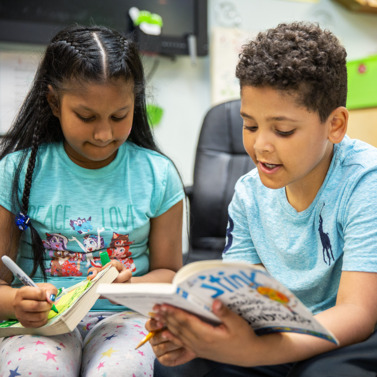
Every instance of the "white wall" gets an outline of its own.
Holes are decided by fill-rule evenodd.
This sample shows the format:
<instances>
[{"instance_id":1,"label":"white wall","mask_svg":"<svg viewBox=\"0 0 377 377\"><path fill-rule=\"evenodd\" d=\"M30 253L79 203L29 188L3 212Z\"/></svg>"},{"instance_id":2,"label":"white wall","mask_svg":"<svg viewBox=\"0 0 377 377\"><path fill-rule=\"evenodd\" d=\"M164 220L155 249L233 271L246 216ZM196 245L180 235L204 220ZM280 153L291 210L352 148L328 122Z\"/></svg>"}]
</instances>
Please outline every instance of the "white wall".
<instances>
[{"instance_id":1,"label":"white wall","mask_svg":"<svg viewBox=\"0 0 377 377\"><path fill-rule=\"evenodd\" d=\"M189 57L179 57L173 61L167 58L159 58L159 65L150 82L149 91L149 101L163 108L164 112L161 122L153 131L158 144L164 153L172 158L180 172L185 184L190 184L192 180L192 175L196 145L202 119L210 105L209 58L198 58L194 66ZM147 75L153 64L153 58L145 57L143 61Z\"/></svg>"},{"instance_id":2,"label":"white wall","mask_svg":"<svg viewBox=\"0 0 377 377\"><path fill-rule=\"evenodd\" d=\"M192 65L189 57L179 57L173 61L166 58L159 58L159 64L150 81L150 100L164 109L164 113L161 123L155 130L156 139L163 151L174 160L182 175L185 184L192 184L192 178L196 145L203 117L211 105L211 56L198 58L196 66ZM297 21L302 20L314 21L331 30L339 37L347 49L350 60L377 53L377 14L361 14L352 12L332 0L303 0L299 1L285 0L209 0L209 32L210 38L215 27L231 27L238 26L252 35L261 30L275 26L281 22ZM143 57L147 74L152 69L155 58L151 57ZM13 47L0 45L0 51ZM220 53L226 54L227 50Z\"/></svg>"}]
</instances>

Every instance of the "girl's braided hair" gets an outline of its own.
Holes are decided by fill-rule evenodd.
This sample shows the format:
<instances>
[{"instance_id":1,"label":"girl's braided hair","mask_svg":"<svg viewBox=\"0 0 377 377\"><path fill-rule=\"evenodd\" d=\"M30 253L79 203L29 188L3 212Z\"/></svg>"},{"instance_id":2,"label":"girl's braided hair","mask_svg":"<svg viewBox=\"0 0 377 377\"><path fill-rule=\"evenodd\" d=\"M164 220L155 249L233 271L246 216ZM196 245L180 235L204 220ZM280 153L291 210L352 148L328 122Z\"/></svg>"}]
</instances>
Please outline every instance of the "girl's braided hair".
<instances>
[{"instance_id":1,"label":"girl's braided hair","mask_svg":"<svg viewBox=\"0 0 377 377\"><path fill-rule=\"evenodd\" d=\"M59 32L51 41L47 48L38 68L31 88L24 101L12 126L0 143L0 159L15 151L22 151L19 165L14 173L12 196L12 212L27 215L29 208L29 196L32 185L34 169L37 163L38 151L39 146L44 143L59 142L64 140L59 120L53 114L47 100L47 95L49 86L58 94L63 91L64 84L72 80L83 83L104 83L110 80L121 78L133 84L135 100L135 108L132 129L128 139L138 145L150 149L159 151L154 141L152 133L148 123L145 94L145 79L142 63L135 44L121 34L111 29L101 26L87 26L73 25ZM43 242L32 224L28 223L31 233L33 247L34 265L31 275L34 275L39 267L46 279L45 269L43 264L44 254ZM18 188L22 187L21 180L21 173L27 160L27 165L22 197L18 196Z\"/></svg>"}]
</instances>

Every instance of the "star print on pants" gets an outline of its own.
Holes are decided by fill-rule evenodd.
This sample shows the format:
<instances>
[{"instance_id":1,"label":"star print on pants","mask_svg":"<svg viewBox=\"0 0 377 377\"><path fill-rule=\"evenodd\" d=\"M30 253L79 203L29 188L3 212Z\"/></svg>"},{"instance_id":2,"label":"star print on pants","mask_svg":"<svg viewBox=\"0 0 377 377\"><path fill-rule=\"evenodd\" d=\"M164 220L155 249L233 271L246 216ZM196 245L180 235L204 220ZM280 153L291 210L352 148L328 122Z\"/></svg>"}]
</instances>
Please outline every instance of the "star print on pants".
<instances>
[{"instance_id":1,"label":"star print on pants","mask_svg":"<svg viewBox=\"0 0 377 377\"><path fill-rule=\"evenodd\" d=\"M47 353L43 353L43 355L46 355L46 361L48 361L50 359L54 360L56 363L55 357L58 355L54 354L52 354L49 350Z\"/></svg>"},{"instance_id":2,"label":"star print on pants","mask_svg":"<svg viewBox=\"0 0 377 377\"><path fill-rule=\"evenodd\" d=\"M15 370L11 370L9 371L10 373L9 377L13 377L20 376L22 375L18 373L18 368L19 368L18 366Z\"/></svg>"},{"instance_id":3,"label":"star print on pants","mask_svg":"<svg viewBox=\"0 0 377 377\"><path fill-rule=\"evenodd\" d=\"M103 358L105 356L111 357L112 353L117 352L118 352L117 350L113 350L112 346L111 348L107 350L108 351L102 353Z\"/></svg>"}]
</instances>

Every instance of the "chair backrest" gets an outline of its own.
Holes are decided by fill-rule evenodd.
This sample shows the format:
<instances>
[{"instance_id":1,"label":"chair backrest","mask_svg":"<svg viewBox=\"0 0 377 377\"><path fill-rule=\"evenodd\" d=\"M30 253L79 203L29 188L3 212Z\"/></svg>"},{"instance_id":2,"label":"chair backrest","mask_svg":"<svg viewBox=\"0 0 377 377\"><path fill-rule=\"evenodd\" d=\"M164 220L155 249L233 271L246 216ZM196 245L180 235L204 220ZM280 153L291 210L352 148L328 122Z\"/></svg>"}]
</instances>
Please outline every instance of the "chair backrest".
<instances>
[{"instance_id":1,"label":"chair backrest","mask_svg":"<svg viewBox=\"0 0 377 377\"><path fill-rule=\"evenodd\" d=\"M240 100L234 100L217 105L210 109L204 119L198 142L194 170L194 178L190 203L190 235L191 251L195 253L195 249L204 249L218 251L222 251L224 247L227 222L228 218L227 214L228 206L232 198L236 181L255 166L251 159L244 150L242 136L242 120L240 114Z\"/></svg>"}]
</instances>

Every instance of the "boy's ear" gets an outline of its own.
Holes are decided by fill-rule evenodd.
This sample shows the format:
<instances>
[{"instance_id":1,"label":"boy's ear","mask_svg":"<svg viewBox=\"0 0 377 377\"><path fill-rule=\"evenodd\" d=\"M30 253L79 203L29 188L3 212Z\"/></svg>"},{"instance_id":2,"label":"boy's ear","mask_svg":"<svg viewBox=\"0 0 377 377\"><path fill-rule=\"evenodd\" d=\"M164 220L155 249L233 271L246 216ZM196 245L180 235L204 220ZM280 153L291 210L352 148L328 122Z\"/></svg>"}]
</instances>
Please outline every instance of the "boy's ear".
<instances>
[{"instance_id":1,"label":"boy's ear","mask_svg":"<svg viewBox=\"0 0 377 377\"><path fill-rule=\"evenodd\" d=\"M56 92L52 87L51 85L48 85L47 100L52 111L53 115L59 118L60 114L59 98Z\"/></svg>"},{"instance_id":2,"label":"boy's ear","mask_svg":"<svg viewBox=\"0 0 377 377\"><path fill-rule=\"evenodd\" d=\"M346 108L341 106L335 109L330 115L328 119L329 125L329 133L328 137L331 142L335 144L340 143L343 139L346 133L347 129L348 120L349 114Z\"/></svg>"}]
</instances>

